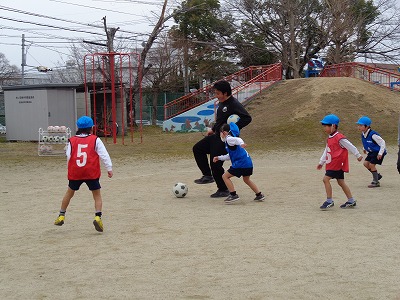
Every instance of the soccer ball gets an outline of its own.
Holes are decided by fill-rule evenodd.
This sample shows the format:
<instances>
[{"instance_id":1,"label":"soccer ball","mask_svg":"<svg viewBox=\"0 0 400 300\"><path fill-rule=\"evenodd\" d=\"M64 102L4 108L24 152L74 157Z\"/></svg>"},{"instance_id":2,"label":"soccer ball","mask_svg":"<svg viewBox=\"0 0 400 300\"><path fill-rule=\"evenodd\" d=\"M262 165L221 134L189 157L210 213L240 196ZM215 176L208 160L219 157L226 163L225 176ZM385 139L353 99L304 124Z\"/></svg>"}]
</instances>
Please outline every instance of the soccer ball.
<instances>
[{"instance_id":1,"label":"soccer ball","mask_svg":"<svg viewBox=\"0 0 400 300\"><path fill-rule=\"evenodd\" d=\"M53 131L56 132L60 132L60 127L58 126L53 126Z\"/></svg>"},{"instance_id":2,"label":"soccer ball","mask_svg":"<svg viewBox=\"0 0 400 300\"><path fill-rule=\"evenodd\" d=\"M60 136L54 136L53 139L55 143L59 143L60 141Z\"/></svg>"},{"instance_id":3,"label":"soccer ball","mask_svg":"<svg viewBox=\"0 0 400 300\"><path fill-rule=\"evenodd\" d=\"M67 139L67 137L65 136L61 136L60 139L60 143L66 143Z\"/></svg>"},{"instance_id":4,"label":"soccer ball","mask_svg":"<svg viewBox=\"0 0 400 300\"><path fill-rule=\"evenodd\" d=\"M50 143L53 143L54 141L54 137L52 136L48 136L48 140L46 140Z\"/></svg>"},{"instance_id":5,"label":"soccer ball","mask_svg":"<svg viewBox=\"0 0 400 300\"><path fill-rule=\"evenodd\" d=\"M231 122L236 123L239 121L240 117L236 114L233 114L229 116L227 120L227 124L230 124Z\"/></svg>"},{"instance_id":6,"label":"soccer ball","mask_svg":"<svg viewBox=\"0 0 400 300\"><path fill-rule=\"evenodd\" d=\"M174 195L178 198L182 198L186 196L188 192L188 188L186 184L179 182L175 184L172 189Z\"/></svg>"},{"instance_id":7,"label":"soccer ball","mask_svg":"<svg viewBox=\"0 0 400 300\"><path fill-rule=\"evenodd\" d=\"M47 131L50 132L54 132L54 127L52 126L48 126Z\"/></svg>"},{"instance_id":8,"label":"soccer ball","mask_svg":"<svg viewBox=\"0 0 400 300\"><path fill-rule=\"evenodd\" d=\"M42 141L44 142L48 142L49 141L49 137L47 136L42 136Z\"/></svg>"},{"instance_id":9,"label":"soccer ball","mask_svg":"<svg viewBox=\"0 0 400 300\"><path fill-rule=\"evenodd\" d=\"M45 145L40 145L39 151L42 153L48 152L47 151L47 146Z\"/></svg>"},{"instance_id":10,"label":"soccer ball","mask_svg":"<svg viewBox=\"0 0 400 300\"><path fill-rule=\"evenodd\" d=\"M66 132L66 126L60 126L59 131L60 132Z\"/></svg>"}]
</instances>

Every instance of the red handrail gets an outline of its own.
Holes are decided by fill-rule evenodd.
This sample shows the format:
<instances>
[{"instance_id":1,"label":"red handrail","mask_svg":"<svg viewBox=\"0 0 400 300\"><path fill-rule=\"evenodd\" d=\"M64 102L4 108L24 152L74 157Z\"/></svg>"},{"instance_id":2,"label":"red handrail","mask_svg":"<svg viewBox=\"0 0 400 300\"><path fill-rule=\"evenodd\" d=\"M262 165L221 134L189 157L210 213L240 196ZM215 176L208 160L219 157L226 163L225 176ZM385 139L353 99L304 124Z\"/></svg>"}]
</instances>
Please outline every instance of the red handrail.
<instances>
[{"instance_id":1,"label":"red handrail","mask_svg":"<svg viewBox=\"0 0 400 300\"><path fill-rule=\"evenodd\" d=\"M363 80L389 88L393 90L400 90L400 74L366 64L354 62L350 62L348 63L344 63L326 66L324 68L319 77L350 77L357 78Z\"/></svg>"},{"instance_id":2,"label":"red handrail","mask_svg":"<svg viewBox=\"0 0 400 300\"><path fill-rule=\"evenodd\" d=\"M232 86L232 94L239 91L250 82L254 82L259 81L263 82L282 79L281 64L277 64L258 66L251 66L225 77L222 79L230 82ZM164 105L164 120L169 119L202 104L207 102L214 98L213 88L214 82L194 92L181 97L170 102Z\"/></svg>"}]
</instances>

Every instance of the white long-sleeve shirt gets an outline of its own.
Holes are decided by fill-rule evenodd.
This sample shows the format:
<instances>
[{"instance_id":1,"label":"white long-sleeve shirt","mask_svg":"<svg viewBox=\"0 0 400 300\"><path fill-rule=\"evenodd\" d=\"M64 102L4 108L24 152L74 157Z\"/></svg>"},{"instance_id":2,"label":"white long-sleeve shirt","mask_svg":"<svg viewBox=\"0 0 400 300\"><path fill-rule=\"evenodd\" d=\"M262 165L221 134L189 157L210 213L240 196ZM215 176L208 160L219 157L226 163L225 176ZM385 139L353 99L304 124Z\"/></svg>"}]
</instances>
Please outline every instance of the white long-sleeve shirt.
<instances>
[{"instance_id":1,"label":"white long-sleeve shirt","mask_svg":"<svg viewBox=\"0 0 400 300\"><path fill-rule=\"evenodd\" d=\"M226 141L226 143L230 146L234 146L236 145L240 146L245 143L244 142L241 138L237 137L227 136ZM230 158L229 154L225 154L227 155L222 155L218 156L218 160L219 160L223 161L230 160Z\"/></svg>"},{"instance_id":2,"label":"white long-sleeve shirt","mask_svg":"<svg viewBox=\"0 0 400 300\"><path fill-rule=\"evenodd\" d=\"M376 142L376 144L380 146L380 151L379 149L378 155L383 155L384 152L386 148L386 144L384 140L379 135L375 134L374 134L371 136L372 140ZM371 129L368 129L364 134L364 132L362 133L365 138L367 137Z\"/></svg>"},{"instance_id":3,"label":"white long-sleeve shirt","mask_svg":"<svg viewBox=\"0 0 400 300\"><path fill-rule=\"evenodd\" d=\"M96 141L95 151L99 156L103 163L107 171L112 171L112 162L108 152L105 147L104 143L102 142L100 138L97 138ZM69 143L68 142L66 151L67 161L68 162L71 156L71 144ZM89 135L86 134L81 134L77 136L79 136L84 137Z\"/></svg>"},{"instance_id":4,"label":"white long-sleeve shirt","mask_svg":"<svg viewBox=\"0 0 400 300\"><path fill-rule=\"evenodd\" d=\"M358 150L349 140L345 139L341 139L339 142L339 145L343 148L345 148L358 158L361 156L361 155ZM324 165L325 164L328 150L328 146L326 146L324 151L320 159L320 165Z\"/></svg>"}]
</instances>

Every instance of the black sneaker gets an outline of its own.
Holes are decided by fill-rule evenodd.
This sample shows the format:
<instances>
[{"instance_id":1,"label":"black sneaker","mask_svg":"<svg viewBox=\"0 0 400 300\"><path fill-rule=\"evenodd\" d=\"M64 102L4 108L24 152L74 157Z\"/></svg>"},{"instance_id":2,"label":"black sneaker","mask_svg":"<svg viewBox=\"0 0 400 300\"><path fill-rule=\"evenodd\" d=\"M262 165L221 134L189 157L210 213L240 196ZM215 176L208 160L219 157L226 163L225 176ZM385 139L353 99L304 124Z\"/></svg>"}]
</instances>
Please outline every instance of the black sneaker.
<instances>
[{"instance_id":1,"label":"black sneaker","mask_svg":"<svg viewBox=\"0 0 400 300\"><path fill-rule=\"evenodd\" d=\"M320 207L321 210L326 210L334 206L334 202L332 201L333 202L329 202L325 201Z\"/></svg>"},{"instance_id":2,"label":"black sneaker","mask_svg":"<svg viewBox=\"0 0 400 300\"><path fill-rule=\"evenodd\" d=\"M225 204L231 204L239 200L239 198L240 200L239 195L235 194L237 195L229 195L224 201Z\"/></svg>"},{"instance_id":3,"label":"black sneaker","mask_svg":"<svg viewBox=\"0 0 400 300\"><path fill-rule=\"evenodd\" d=\"M356 206L356 201L350 202L348 201L343 204L339 206L341 207L339 208L351 208Z\"/></svg>"},{"instance_id":4,"label":"black sneaker","mask_svg":"<svg viewBox=\"0 0 400 300\"><path fill-rule=\"evenodd\" d=\"M378 174L378 182L381 178L382 179L383 176L379 173Z\"/></svg>"},{"instance_id":5,"label":"black sneaker","mask_svg":"<svg viewBox=\"0 0 400 300\"><path fill-rule=\"evenodd\" d=\"M202 184L213 183L214 181L214 180L213 176L207 176L205 175L198 179L197 179L193 181L197 184Z\"/></svg>"},{"instance_id":6,"label":"black sneaker","mask_svg":"<svg viewBox=\"0 0 400 300\"><path fill-rule=\"evenodd\" d=\"M369 188L373 188L380 187L380 183L378 182L371 182L370 186L369 184L368 187Z\"/></svg>"},{"instance_id":7,"label":"black sneaker","mask_svg":"<svg viewBox=\"0 0 400 300\"><path fill-rule=\"evenodd\" d=\"M254 200L254 201L259 202L263 202L265 199L264 193L263 195L261 192L261 194L255 197Z\"/></svg>"},{"instance_id":8,"label":"black sneaker","mask_svg":"<svg viewBox=\"0 0 400 300\"><path fill-rule=\"evenodd\" d=\"M219 190L218 188L217 192L214 192L216 193L210 195L211 198L228 197L230 194L229 190Z\"/></svg>"}]
</instances>

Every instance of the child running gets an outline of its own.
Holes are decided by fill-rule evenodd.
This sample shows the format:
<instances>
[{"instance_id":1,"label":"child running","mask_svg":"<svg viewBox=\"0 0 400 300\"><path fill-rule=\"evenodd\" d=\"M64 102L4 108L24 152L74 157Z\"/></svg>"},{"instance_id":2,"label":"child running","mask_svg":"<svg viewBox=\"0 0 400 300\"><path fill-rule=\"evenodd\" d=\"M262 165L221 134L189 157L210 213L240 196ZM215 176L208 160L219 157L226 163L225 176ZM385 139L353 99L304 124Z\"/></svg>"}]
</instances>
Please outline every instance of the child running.
<instances>
[{"instance_id":1,"label":"child running","mask_svg":"<svg viewBox=\"0 0 400 300\"><path fill-rule=\"evenodd\" d=\"M225 146L228 154L214 157L213 162L215 163L219 161L231 160L232 165L222 176L223 179L230 193L230 194L224 201L225 204L231 204L239 200L239 196L236 192L233 184L230 178L235 176L239 178L243 175L243 181L254 191L255 195L254 201L261 202L265 201L265 197L254 183L249 179L253 172L253 163L248 153L244 148L247 146L239 136L240 132L238 126L232 122L229 125L227 124L222 125L220 131L220 137L223 142L225 142Z\"/></svg>"},{"instance_id":2,"label":"child running","mask_svg":"<svg viewBox=\"0 0 400 300\"><path fill-rule=\"evenodd\" d=\"M332 187L330 181L332 179L336 179L339 186L341 187L347 198L346 202L339 207L344 208L356 207L356 201L353 197L349 188L344 180L344 172L349 172L348 150L355 155L359 162L363 158L356 147L342 134L337 131L340 119L335 114L331 114L326 116L320 121L324 128L325 133L329 135L327 140L327 144L319 163L316 169L320 170L325 163L326 165L326 172L323 181L325 187L327 198L319 209L326 210L334 206L334 202L332 196Z\"/></svg>"},{"instance_id":3,"label":"child running","mask_svg":"<svg viewBox=\"0 0 400 300\"><path fill-rule=\"evenodd\" d=\"M100 157L107 170L109 179L113 176L111 159L102 141L96 136L92 134L93 120L87 116L83 116L77 120L77 124L78 130L75 136L70 138L66 151L68 166L68 177L69 183L68 188L63 198L59 215L53 224L60 226L64 224L66 211L71 199L80 187L84 182L92 192L93 197L95 204L95 217L93 223L96 230L103 233L102 212L102 197L100 191L101 187L99 181L101 173L99 159Z\"/></svg>"},{"instance_id":4,"label":"child running","mask_svg":"<svg viewBox=\"0 0 400 300\"><path fill-rule=\"evenodd\" d=\"M363 145L364 150L364 154L367 154L367 157L365 158L364 165L372 174L373 178L371 184L367 186L370 188L380 187L380 183L379 181L383 176L376 170L376 164L381 165L386 154L386 144L383 139L376 131L372 130L370 126L372 122L370 118L366 116L362 116L356 123L358 126L358 130L361 131L361 138Z\"/></svg>"}]
</instances>

